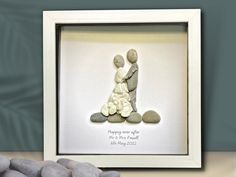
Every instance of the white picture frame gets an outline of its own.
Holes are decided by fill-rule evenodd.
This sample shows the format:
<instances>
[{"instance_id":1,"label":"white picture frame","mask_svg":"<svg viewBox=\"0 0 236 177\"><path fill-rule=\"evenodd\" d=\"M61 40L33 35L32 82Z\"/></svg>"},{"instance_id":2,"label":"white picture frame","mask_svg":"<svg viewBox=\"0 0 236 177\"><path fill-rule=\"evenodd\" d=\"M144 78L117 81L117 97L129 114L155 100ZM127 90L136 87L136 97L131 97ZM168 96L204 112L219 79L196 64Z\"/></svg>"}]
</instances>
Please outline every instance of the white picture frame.
<instances>
[{"instance_id":1,"label":"white picture frame","mask_svg":"<svg viewBox=\"0 0 236 177\"><path fill-rule=\"evenodd\" d=\"M56 160L60 158L69 158L74 160L90 162L99 167L110 168L201 168L201 29L201 9L163 9L161 10L103 10L59 11L43 11L43 55L44 109L44 160ZM57 75L56 61L57 53L56 54L57 49L56 28L58 24L74 24L78 25L83 24L140 24L144 24L165 23L163 24L174 23L186 23L187 27L188 41L187 40L188 51L187 55L188 61L188 116L187 120L188 126L188 134L187 138L188 146L188 153L183 155L179 154L165 154L149 155L137 154L133 155L101 154L97 155L95 154L67 155L60 155L57 151L58 142L57 121L57 87L56 83Z\"/></svg>"}]
</instances>

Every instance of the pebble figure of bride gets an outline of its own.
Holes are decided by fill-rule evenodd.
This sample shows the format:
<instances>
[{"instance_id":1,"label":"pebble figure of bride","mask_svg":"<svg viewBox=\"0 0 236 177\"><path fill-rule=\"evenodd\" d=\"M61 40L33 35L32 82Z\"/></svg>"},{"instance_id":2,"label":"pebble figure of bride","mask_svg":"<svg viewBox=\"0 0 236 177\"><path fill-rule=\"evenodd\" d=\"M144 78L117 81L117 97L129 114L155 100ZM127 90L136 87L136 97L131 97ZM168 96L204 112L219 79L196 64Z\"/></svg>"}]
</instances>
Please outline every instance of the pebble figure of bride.
<instances>
[{"instance_id":1,"label":"pebble figure of bride","mask_svg":"<svg viewBox=\"0 0 236 177\"><path fill-rule=\"evenodd\" d=\"M105 116L114 115L115 113L119 114L123 117L128 117L133 110L133 109L130 102L130 97L126 82L124 82L124 78L126 74L123 67L125 63L123 57L120 55L116 55L114 58L113 62L117 69L117 71L114 79L116 84L114 89L113 89L112 93L109 98L107 103L104 104L101 109L101 113Z\"/></svg>"}]
</instances>

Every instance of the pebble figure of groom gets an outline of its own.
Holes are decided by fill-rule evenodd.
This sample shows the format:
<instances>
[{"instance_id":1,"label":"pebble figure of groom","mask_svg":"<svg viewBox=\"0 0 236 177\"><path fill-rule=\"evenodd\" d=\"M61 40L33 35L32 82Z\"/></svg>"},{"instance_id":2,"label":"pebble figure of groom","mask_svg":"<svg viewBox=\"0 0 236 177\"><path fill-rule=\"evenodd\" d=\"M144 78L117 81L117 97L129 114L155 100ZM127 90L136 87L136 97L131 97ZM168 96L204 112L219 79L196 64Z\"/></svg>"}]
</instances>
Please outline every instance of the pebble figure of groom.
<instances>
[{"instance_id":1,"label":"pebble figure of groom","mask_svg":"<svg viewBox=\"0 0 236 177\"><path fill-rule=\"evenodd\" d=\"M127 57L128 61L132 64L128 72L124 78L125 82L126 81L129 93L131 100L130 102L134 112L137 112L136 101L136 96L138 80L138 66L137 62L138 56L136 50L132 49L130 49L127 53Z\"/></svg>"}]
</instances>

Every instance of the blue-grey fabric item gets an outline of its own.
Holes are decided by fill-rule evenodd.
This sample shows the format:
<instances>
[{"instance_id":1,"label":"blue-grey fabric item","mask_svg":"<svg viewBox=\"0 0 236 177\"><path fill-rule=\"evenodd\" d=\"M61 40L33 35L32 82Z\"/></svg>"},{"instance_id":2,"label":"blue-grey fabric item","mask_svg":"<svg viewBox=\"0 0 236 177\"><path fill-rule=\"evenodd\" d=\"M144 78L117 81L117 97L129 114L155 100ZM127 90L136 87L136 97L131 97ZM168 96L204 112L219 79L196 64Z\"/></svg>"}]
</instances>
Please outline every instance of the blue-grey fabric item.
<instances>
[{"instance_id":1,"label":"blue-grey fabric item","mask_svg":"<svg viewBox=\"0 0 236 177\"><path fill-rule=\"evenodd\" d=\"M202 105L203 150L207 151L222 150L236 150L236 136L235 104L236 96L235 92L236 88L235 71L236 62L235 58L236 24L234 18L236 15L235 9L236 5L236 0L220 1L222 0L184 0L180 1L162 0L136 0L135 2L130 0L121 0L117 1L103 0L98 1L90 0L42 0L38 1L26 0L22 1L16 0L0 0L0 151L42 151L43 143L43 109L42 74L43 70L42 65L42 10L99 9L137 9L170 8L202 8L202 14Z\"/></svg>"}]
</instances>

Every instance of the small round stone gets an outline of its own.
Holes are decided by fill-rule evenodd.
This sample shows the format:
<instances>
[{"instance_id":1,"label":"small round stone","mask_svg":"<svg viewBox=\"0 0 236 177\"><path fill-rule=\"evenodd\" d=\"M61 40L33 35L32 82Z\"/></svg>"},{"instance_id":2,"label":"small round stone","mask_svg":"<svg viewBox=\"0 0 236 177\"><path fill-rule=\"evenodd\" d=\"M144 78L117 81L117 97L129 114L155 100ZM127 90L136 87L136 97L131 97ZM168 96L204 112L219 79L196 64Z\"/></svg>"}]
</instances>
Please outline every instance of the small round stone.
<instances>
[{"instance_id":1,"label":"small round stone","mask_svg":"<svg viewBox=\"0 0 236 177\"><path fill-rule=\"evenodd\" d=\"M113 114L115 115L111 115L108 117L108 121L112 123L120 123L125 121L126 120L122 117L121 116L120 114Z\"/></svg>"},{"instance_id":2,"label":"small round stone","mask_svg":"<svg viewBox=\"0 0 236 177\"><path fill-rule=\"evenodd\" d=\"M126 120L127 122L132 123L140 123L142 121L142 117L139 113L135 112L132 112L128 118Z\"/></svg>"},{"instance_id":3,"label":"small round stone","mask_svg":"<svg viewBox=\"0 0 236 177\"><path fill-rule=\"evenodd\" d=\"M102 172L103 171L99 169L93 165L89 163L78 163L72 170L72 176L75 177L100 177L100 175Z\"/></svg>"},{"instance_id":4,"label":"small round stone","mask_svg":"<svg viewBox=\"0 0 236 177\"><path fill-rule=\"evenodd\" d=\"M2 156L0 156L0 173L4 172L5 170L9 168L10 164L10 161L6 158Z\"/></svg>"},{"instance_id":5,"label":"small round stone","mask_svg":"<svg viewBox=\"0 0 236 177\"><path fill-rule=\"evenodd\" d=\"M76 165L80 163L79 162L72 160L64 158L61 158L57 160L57 163L69 169L71 169L75 168Z\"/></svg>"},{"instance_id":6,"label":"small round stone","mask_svg":"<svg viewBox=\"0 0 236 177\"><path fill-rule=\"evenodd\" d=\"M156 112L152 110L145 112L142 117L142 120L146 123L159 123L161 119L159 114Z\"/></svg>"},{"instance_id":7,"label":"small round stone","mask_svg":"<svg viewBox=\"0 0 236 177\"><path fill-rule=\"evenodd\" d=\"M31 160L25 159L19 159L15 158L17 159L11 159L10 162L10 168L17 171L22 173L28 177L39 177L41 176L40 173L42 166L43 168L43 163L42 163L38 161Z\"/></svg>"},{"instance_id":8,"label":"small round stone","mask_svg":"<svg viewBox=\"0 0 236 177\"><path fill-rule=\"evenodd\" d=\"M23 174L17 171L13 170L8 170L1 176L4 177L28 177Z\"/></svg>"},{"instance_id":9,"label":"small round stone","mask_svg":"<svg viewBox=\"0 0 236 177\"><path fill-rule=\"evenodd\" d=\"M71 173L72 173L70 170L59 164L55 164L53 165L48 165L42 168L41 172L41 176L44 177L71 177Z\"/></svg>"},{"instance_id":10,"label":"small round stone","mask_svg":"<svg viewBox=\"0 0 236 177\"><path fill-rule=\"evenodd\" d=\"M103 115L103 114L99 112L100 113L95 113L91 115L90 120L93 122L105 122L107 119L107 117Z\"/></svg>"}]
</instances>

